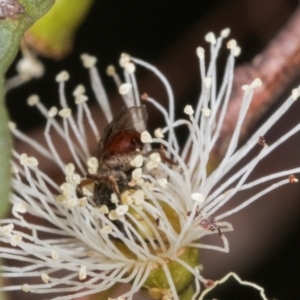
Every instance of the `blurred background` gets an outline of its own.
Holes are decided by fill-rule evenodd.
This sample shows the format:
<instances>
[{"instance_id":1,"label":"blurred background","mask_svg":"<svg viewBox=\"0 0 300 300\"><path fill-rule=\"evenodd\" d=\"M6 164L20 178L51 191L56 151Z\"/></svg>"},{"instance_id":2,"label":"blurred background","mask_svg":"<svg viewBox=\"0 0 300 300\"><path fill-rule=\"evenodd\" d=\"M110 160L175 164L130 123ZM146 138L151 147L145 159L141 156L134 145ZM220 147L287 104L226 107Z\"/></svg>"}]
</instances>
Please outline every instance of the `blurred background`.
<instances>
[{"instance_id":1,"label":"blurred background","mask_svg":"<svg viewBox=\"0 0 300 300\"><path fill-rule=\"evenodd\" d=\"M79 55L86 52L98 57L97 65L108 93L112 100L117 98L113 81L104 74L108 64L118 64L120 53L125 52L154 64L166 75L172 85L176 98L177 106L176 115L180 117L184 105L196 103L200 91L198 61L195 52L196 47L201 45L208 49L204 41L205 34L211 30L218 35L221 30L227 27L231 29L230 37L236 39L242 48L242 53L237 59L237 65L249 62L256 55L260 53L284 26L297 8L298 0L209 0L185 1L181 0L147 1L128 0L118 1L95 1L87 18L78 31L72 53L61 61L42 58L45 68L45 75L40 79L32 81L9 92L7 96L7 103L12 120L17 122L19 128L31 135L40 136L44 121L36 109L27 107L26 98L34 93L39 94L44 104L48 107L58 104L58 89L54 79L57 73L64 69L69 71L71 77L66 86L70 101L72 90L81 82L87 87L91 102L95 100L91 91L87 71L82 67ZM229 254L203 250L201 260L204 267L204 277L217 279L234 270L245 280L254 282L264 287L269 299L299 299L300 265L299 261L300 245L300 214L299 187L295 185L288 185L260 200L228 220L232 222L235 232L228 234L231 249ZM263 162L256 170L251 178L294 167L299 166L300 143L297 135ZM241 287L232 280L224 286L216 288L206 299L237 300L235 299L251 300L260 299L258 293L246 287ZM271 143L299 121L300 106L296 104L290 112L275 126L267 137L267 142ZM167 100L163 90L144 70L137 70L137 76L140 81L140 93L146 92L163 103ZM279 103L290 93L291 88L300 83L300 70L298 78L286 86ZM156 124L150 119L150 127L159 126L159 119L155 118ZM15 74L14 64L8 72L8 78ZM220 63L220 72L226 57L224 50Z\"/></svg>"}]
</instances>

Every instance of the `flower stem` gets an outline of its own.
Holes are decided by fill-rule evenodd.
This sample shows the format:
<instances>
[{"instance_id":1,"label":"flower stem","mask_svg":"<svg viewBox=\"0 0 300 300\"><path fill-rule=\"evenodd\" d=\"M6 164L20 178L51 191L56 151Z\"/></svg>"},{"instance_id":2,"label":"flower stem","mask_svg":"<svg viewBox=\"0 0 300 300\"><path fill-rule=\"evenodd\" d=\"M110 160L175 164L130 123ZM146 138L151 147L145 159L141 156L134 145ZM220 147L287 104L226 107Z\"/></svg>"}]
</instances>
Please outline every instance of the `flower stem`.
<instances>
[{"instance_id":1,"label":"flower stem","mask_svg":"<svg viewBox=\"0 0 300 300\"><path fill-rule=\"evenodd\" d=\"M47 14L32 26L25 34L25 42L31 47L41 54L52 58L59 59L63 57L71 51L73 46L73 41L75 32L86 16L94 0L59 0Z\"/></svg>"},{"instance_id":2,"label":"flower stem","mask_svg":"<svg viewBox=\"0 0 300 300\"><path fill-rule=\"evenodd\" d=\"M10 190L10 159L12 142L12 138L7 125L8 121L8 114L5 106L4 99L4 77L2 74L0 77L0 138L0 181L0 193L2 197L0 198L1 204L1 208L0 217L2 217L6 212L8 208L9 200L8 202Z\"/></svg>"},{"instance_id":3,"label":"flower stem","mask_svg":"<svg viewBox=\"0 0 300 300\"><path fill-rule=\"evenodd\" d=\"M183 291L183 292L179 294L179 299L182 300L188 300L192 299L193 296L195 291L194 290L194 286L193 281L188 287L188 288Z\"/></svg>"}]
</instances>

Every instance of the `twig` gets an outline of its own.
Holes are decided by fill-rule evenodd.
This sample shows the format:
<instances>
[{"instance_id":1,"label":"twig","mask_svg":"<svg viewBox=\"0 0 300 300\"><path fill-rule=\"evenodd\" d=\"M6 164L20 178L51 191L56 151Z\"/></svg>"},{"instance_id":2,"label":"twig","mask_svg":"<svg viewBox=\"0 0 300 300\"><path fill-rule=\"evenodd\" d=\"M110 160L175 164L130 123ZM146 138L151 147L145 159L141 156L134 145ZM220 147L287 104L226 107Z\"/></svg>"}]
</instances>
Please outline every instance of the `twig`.
<instances>
[{"instance_id":1,"label":"twig","mask_svg":"<svg viewBox=\"0 0 300 300\"><path fill-rule=\"evenodd\" d=\"M222 138L219 143L217 149L218 153L222 155L225 147L234 129L237 120L242 98L242 85L251 83L257 77L261 79L264 84L256 90L241 132L241 139L244 139L253 126L257 121L278 98L287 86L291 84L299 73L300 61L300 8L299 6L286 25L271 42L265 50L254 58L251 63L242 65L236 69L232 95L227 115L224 121L221 136Z\"/></svg>"}]
</instances>

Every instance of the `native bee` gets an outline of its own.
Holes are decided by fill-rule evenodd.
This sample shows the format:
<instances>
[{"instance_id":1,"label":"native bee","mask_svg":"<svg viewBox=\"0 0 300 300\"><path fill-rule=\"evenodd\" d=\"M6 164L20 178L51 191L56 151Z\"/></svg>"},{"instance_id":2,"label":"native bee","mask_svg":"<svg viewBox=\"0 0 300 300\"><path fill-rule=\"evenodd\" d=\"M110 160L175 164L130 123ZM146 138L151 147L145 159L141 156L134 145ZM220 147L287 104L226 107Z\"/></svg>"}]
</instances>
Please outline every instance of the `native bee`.
<instances>
[{"instance_id":1,"label":"native bee","mask_svg":"<svg viewBox=\"0 0 300 300\"><path fill-rule=\"evenodd\" d=\"M128 183L130 180L131 172L134 168L131 164L132 160L138 155L142 153L144 145L141 141L141 133L146 130L147 112L145 106L134 106L129 108L123 107L119 115L110 122L105 128L102 136L97 145L97 155L99 166L97 174L87 174L85 179L83 179L78 188L79 194L83 194L82 191L83 187L92 183L94 187L93 190L93 201L95 206L106 205L109 210L113 209L117 206L110 200L113 192L119 197L122 192L128 189Z\"/></svg>"},{"instance_id":2,"label":"native bee","mask_svg":"<svg viewBox=\"0 0 300 300\"><path fill-rule=\"evenodd\" d=\"M132 172L135 167L131 163L137 155L141 155L146 159L153 153L158 153L162 161L166 163L171 167L177 167L177 164L165 156L164 148L150 150L145 148L144 144L141 140L141 133L146 130L147 112L145 106L136 106L128 108L123 106L119 115L110 122L103 131L103 134L97 145L97 151L99 166L96 174L87 174L78 186L78 193L83 195L83 188L87 185L92 184L92 195L90 199L96 207L106 206L109 212L117 208L117 202L122 202L121 197L123 192L139 188L128 184L132 181ZM122 220L113 220L113 222L124 236L128 237ZM113 193L117 196L117 200L112 198ZM157 227L159 224L159 220L155 220ZM136 236L132 233L134 240Z\"/></svg>"}]
</instances>

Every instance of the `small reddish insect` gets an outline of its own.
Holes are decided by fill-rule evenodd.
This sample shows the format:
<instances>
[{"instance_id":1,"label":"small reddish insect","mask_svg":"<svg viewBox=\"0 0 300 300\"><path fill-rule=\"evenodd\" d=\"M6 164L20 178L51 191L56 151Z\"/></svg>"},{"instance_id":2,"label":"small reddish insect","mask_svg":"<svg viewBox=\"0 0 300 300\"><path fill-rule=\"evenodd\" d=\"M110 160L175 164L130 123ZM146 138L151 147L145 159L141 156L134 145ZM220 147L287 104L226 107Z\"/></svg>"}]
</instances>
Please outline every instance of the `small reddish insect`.
<instances>
[{"instance_id":1,"label":"small reddish insect","mask_svg":"<svg viewBox=\"0 0 300 300\"><path fill-rule=\"evenodd\" d=\"M81 183L78 189L80 194L82 194L82 187L89 184L94 183L93 200L96 206L106 205L109 210L114 209L115 205L111 200L111 194L115 193L119 198L121 193L127 189L133 167L131 163L135 156L141 153L144 145L141 141L141 133L146 130L147 112L145 106L136 106L128 108L124 106L119 115L110 122L106 127L101 138L98 143L97 151L98 155L99 166L97 174L87 174L86 178Z\"/></svg>"},{"instance_id":2,"label":"small reddish insect","mask_svg":"<svg viewBox=\"0 0 300 300\"><path fill-rule=\"evenodd\" d=\"M217 230L219 234L219 236L222 236L222 233L219 227L215 218L211 216L208 217L208 218L201 220L200 225L203 229L213 231Z\"/></svg>"}]
</instances>

